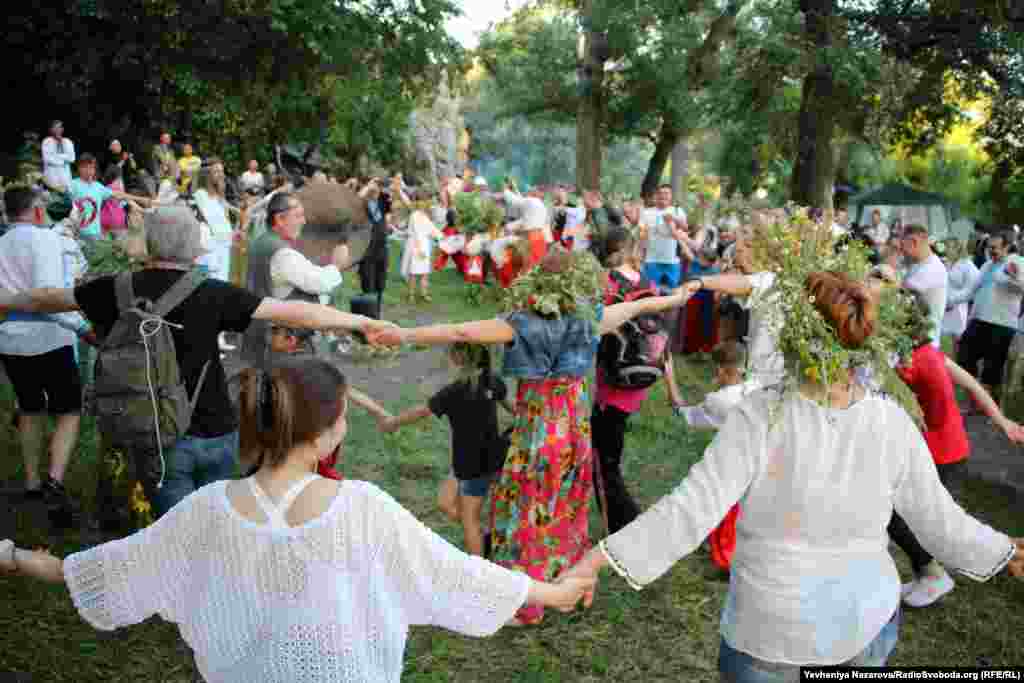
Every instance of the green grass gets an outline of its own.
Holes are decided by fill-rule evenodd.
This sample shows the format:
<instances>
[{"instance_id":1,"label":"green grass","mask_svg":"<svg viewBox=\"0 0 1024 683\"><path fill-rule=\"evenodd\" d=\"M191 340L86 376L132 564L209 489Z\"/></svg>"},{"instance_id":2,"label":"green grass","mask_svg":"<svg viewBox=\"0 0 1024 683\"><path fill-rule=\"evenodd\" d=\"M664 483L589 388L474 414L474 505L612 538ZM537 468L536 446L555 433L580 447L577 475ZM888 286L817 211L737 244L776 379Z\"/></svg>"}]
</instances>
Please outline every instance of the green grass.
<instances>
[{"instance_id":1,"label":"green grass","mask_svg":"<svg viewBox=\"0 0 1024 683\"><path fill-rule=\"evenodd\" d=\"M506 629L490 639L472 639L431 628L413 628L406 652L404 682L457 682L717 681L718 620L727 585L713 577L708 559L699 553L680 561L666 576L642 592L633 591L615 575L604 576L596 604L590 611L564 615L550 612L541 627L519 630ZM173 626L156 619L109 635L95 632L78 618L64 589L0 576L0 671L28 672L36 682L188 681L192 666ZM1024 661L1024 584L1000 577L985 585L959 578L957 591L931 609L907 613L892 665L1014 665ZM381 436L367 415L356 412L351 420L343 468L348 477L375 481L432 528L458 544L461 531L434 508L437 485L449 471L447 427L431 419L392 435ZM641 504L646 507L671 490L700 456L710 437L685 431L671 415L662 387L657 387L629 426L624 474ZM386 318L408 323L428 316L436 320L465 320L495 313L493 301L474 309L466 304L463 284L449 271L432 276L433 305L410 307L401 303L402 282L394 279L384 301ZM996 527L1018 536L1024 535L1024 523L1017 500L1007 492L977 481L965 486L964 507ZM3 520L1 529L13 528L20 545L47 545L62 555L81 547L78 533L57 536L18 507L13 519ZM95 457L94 432L86 425L81 450L69 470L69 487L89 501ZM7 389L0 397L0 440L9 455L0 462L0 477L20 481L20 459L8 422L13 399ZM709 388L710 366L680 360L676 365L685 395L695 401ZM424 390L412 382L403 386L399 402L387 406L394 411L422 401ZM596 512L591 519L592 537L600 538L602 525ZM895 551L902 573L908 574L905 558Z\"/></svg>"}]
</instances>

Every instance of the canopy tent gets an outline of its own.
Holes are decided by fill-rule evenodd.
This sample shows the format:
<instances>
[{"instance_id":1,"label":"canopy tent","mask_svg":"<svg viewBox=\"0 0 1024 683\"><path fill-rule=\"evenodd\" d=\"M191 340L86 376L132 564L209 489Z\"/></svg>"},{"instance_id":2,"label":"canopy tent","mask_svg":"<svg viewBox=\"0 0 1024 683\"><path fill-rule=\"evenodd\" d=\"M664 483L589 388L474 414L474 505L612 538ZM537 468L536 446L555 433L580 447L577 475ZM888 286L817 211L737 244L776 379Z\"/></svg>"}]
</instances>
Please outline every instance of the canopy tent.
<instances>
[{"instance_id":1,"label":"canopy tent","mask_svg":"<svg viewBox=\"0 0 1024 683\"><path fill-rule=\"evenodd\" d=\"M851 220L861 226L870 225L871 215L876 208L880 211L883 222L890 225L897 220L903 225L920 224L928 227L930 236L935 239L944 239L954 235L953 224L957 210L953 202L939 194L920 191L903 184L891 183L876 189L869 190L853 197L849 201Z\"/></svg>"}]
</instances>

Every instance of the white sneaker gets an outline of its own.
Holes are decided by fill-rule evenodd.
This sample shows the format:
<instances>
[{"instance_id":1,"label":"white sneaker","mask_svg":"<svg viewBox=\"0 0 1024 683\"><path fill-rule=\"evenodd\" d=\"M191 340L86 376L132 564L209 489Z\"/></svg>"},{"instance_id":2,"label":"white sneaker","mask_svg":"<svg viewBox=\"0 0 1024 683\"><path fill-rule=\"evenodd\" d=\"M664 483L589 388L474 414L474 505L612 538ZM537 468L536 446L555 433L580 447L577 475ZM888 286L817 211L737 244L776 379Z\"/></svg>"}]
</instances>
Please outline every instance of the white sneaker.
<instances>
[{"instance_id":1,"label":"white sneaker","mask_svg":"<svg viewBox=\"0 0 1024 683\"><path fill-rule=\"evenodd\" d=\"M220 334L218 338L219 347L221 351L231 351L236 350L236 346L227 343L223 334Z\"/></svg>"},{"instance_id":2,"label":"white sneaker","mask_svg":"<svg viewBox=\"0 0 1024 683\"><path fill-rule=\"evenodd\" d=\"M916 587L908 594L903 597L903 602L908 606L918 608L930 606L955 588L955 582L944 569L938 575L928 574L923 575L916 583Z\"/></svg>"}]
</instances>

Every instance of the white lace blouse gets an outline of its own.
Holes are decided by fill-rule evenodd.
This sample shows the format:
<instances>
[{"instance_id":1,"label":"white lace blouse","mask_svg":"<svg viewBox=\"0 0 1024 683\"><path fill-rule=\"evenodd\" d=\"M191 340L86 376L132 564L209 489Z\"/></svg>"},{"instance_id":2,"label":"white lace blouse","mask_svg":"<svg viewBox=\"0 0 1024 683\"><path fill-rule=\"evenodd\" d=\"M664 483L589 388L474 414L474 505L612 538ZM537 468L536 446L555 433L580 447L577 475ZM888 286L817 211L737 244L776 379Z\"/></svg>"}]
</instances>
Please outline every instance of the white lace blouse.
<instances>
[{"instance_id":1,"label":"white lace blouse","mask_svg":"<svg viewBox=\"0 0 1024 683\"><path fill-rule=\"evenodd\" d=\"M894 509L903 517L926 549L945 565L984 582L1005 566L1015 552L1012 540L966 514L941 483L927 445L908 415L893 401L871 394L845 410L830 410L799 396L786 396L780 405L776 389L758 392L734 409L701 461L696 463L680 485L629 525L600 543L612 567L638 589L660 577L678 560L693 551L738 500L740 509L729 593L722 614L721 635L731 647L762 660L783 664L839 665L861 653L896 612L900 597L899 577L888 549L887 525Z\"/></svg>"},{"instance_id":2,"label":"white lace blouse","mask_svg":"<svg viewBox=\"0 0 1024 683\"><path fill-rule=\"evenodd\" d=\"M212 483L182 501L155 524L131 536L72 555L64 561L64 575L76 608L87 622L102 631L137 623L155 614L178 624L183 638L193 648L201 675L210 683L399 682L409 625L436 625L475 637L494 634L526 601L529 578L465 554L428 529L382 490L366 482L344 481L327 512L299 527L256 523L241 517L228 501L225 482Z\"/></svg>"}]
</instances>

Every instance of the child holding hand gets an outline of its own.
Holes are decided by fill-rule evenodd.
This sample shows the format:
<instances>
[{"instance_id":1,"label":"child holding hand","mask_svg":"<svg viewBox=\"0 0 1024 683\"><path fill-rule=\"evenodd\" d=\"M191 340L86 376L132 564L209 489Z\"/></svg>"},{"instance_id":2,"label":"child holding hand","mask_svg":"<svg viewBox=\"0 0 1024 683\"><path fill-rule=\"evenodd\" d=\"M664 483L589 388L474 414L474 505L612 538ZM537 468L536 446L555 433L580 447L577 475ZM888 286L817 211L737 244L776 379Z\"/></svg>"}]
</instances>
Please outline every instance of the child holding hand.
<instances>
[{"instance_id":1,"label":"child holding hand","mask_svg":"<svg viewBox=\"0 0 1024 683\"><path fill-rule=\"evenodd\" d=\"M724 424L728 413L748 395L761 387L756 381L743 381L743 370L746 356L743 346L734 340L718 344L712 351L712 358L716 365L716 382L720 388L706 396L703 402L697 405L685 405L672 373L668 373L669 397L674 409L675 415L686 420L688 427L695 429L719 429ZM730 509L723 520L712 532L708 538L711 560L720 569L729 571L736 544L736 524L740 511L738 504Z\"/></svg>"},{"instance_id":2,"label":"child holding hand","mask_svg":"<svg viewBox=\"0 0 1024 683\"><path fill-rule=\"evenodd\" d=\"M484 538L480 520L483 503L491 484L503 465L509 443L498 432L497 404L501 403L509 413L513 412L505 383L491 373L489 352L486 346L457 342L450 347L448 354L453 365L460 369L460 378L442 388L427 403L406 411L395 417L384 421L382 428L387 433L432 415L439 418L447 417L451 428L451 450L453 476L442 482L438 496L438 506L451 520L461 522L467 553L484 556Z\"/></svg>"}]
</instances>

